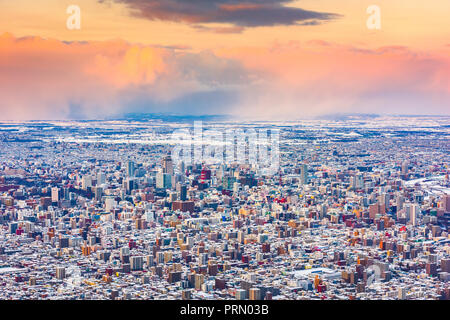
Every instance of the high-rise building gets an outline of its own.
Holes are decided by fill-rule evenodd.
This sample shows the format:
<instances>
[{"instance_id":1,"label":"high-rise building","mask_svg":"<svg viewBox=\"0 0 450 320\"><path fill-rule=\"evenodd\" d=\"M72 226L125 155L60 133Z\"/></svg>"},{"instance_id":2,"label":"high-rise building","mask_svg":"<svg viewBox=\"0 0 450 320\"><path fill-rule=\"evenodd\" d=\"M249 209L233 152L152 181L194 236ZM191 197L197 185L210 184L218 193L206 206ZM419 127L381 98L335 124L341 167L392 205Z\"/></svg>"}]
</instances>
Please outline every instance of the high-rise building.
<instances>
[{"instance_id":1,"label":"high-rise building","mask_svg":"<svg viewBox=\"0 0 450 320\"><path fill-rule=\"evenodd\" d=\"M128 162L127 160L126 167L126 172L129 178L130 177L134 177L135 171L135 163L133 161L129 160Z\"/></svg>"},{"instance_id":2,"label":"high-rise building","mask_svg":"<svg viewBox=\"0 0 450 320\"><path fill-rule=\"evenodd\" d=\"M182 290L182 300L190 300L192 296L192 290L186 289L187 290Z\"/></svg>"},{"instance_id":3,"label":"high-rise building","mask_svg":"<svg viewBox=\"0 0 450 320\"><path fill-rule=\"evenodd\" d=\"M186 169L185 166L185 162L183 161L181 161L179 165L179 169L182 174L185 174Z\"/></svg>"},{"instance_id":4,"label":"high-rise building","mask_svg":"<svg viewBox=\"0 0 450 320\"><path fill-rule=\"evenodd\" d=\"M403 300L407 299L406 298L406 288L403 286L398 288L398 299Z\"/></svg>"},{"instance_id":5,"label":"high-rise building","mask_svg":"<svg viewBox=\"0 0 450 320\"><path fill-rule=\"evenodd\" d=\"M402 195L398 195L396 199L397 212L403 208L404 201L404 197Z\"/></svg>"},{"instance_id":6,"label":"high-rise building","mask_svg":"<svg viewBox=\"0 0 450 320\"><path fill-rule=\"evenodd\" d=\"M66 271L64 267L56 267L56 278L60 280L63 280L64 279L66 275Z\"/></svg>"},{"instance_id":7,"label":"high-rise building","mask_svg":"<svg viewBox=\"0 0 450 320\"><path fill-rule=\"evenodd\" d=\"M261 300L261 290L258 288L250 288L249 291L249 299L252 300Z\"/></svg>"},{"instance_id":8,"label":"high-rise building","mask_svg":"<svg viewBox=\"0 0 450 320\"><path fill-rule=\"evenodd\" d=\"M58 202L59 200L59 189L57 187L53 187L51 190L51 194L52 202Z\"/></svg>"},{"instance_id":9,"label":"high-rise building","mask_svg":"<svg viewBox=\"0 0 450 320\"><path fill-rule=\"evenodd\" d=\"M407 160L406 160L402 162L401 169L401 174L404 176L406 176L408 172L409 167L408 169L409 164Z\"/></svg>"},{"instance_id":10,"label":"high-rise building","mask_svg":"<svg viewBox=\"0 0 450 320\"><path fill-rule=\"evenodd\" d=\"M133 256L129 258L131 259L130 260L131 270L135 271L144 269L143 268L143 257L141 256Z\"/></svg>"},{"instance_id":11,"label":"high-rise building","mask_svg":"<svg viewBox=\"0 0 450 320\"><path fill-rule=\"evenodd\" d=\"M179 195L179 199L182 201L186 201L187 199L187 186L183 184L179 183L177 183L176 190L177 191Z\"/></svg>"},{"instance_id":12,"label":"high-rise building","mask_svg":"<svg viewBox=\"0 0 450 320\"><path fill-rule=\"evenodd\" d=\"M355 178L356 185L356 189L362 189L364 186L364 178L362 173L358 173Z\"/></svg>"},{"instance_id":13,"label":"high-rise building","mask_svg":"<svg viewBox=\"0 0 450 320\"><path fill-rule=\"evenodd\" d=\"M105 211L109 212L113 209L116 204L116 202L114 198L112 197L107 197L105 200Z\"/></svg>"},{"instance_id":14,"label":"high-rise building","mask_svg":"<svg viewBox=\"0 0 450 320\"><path fill-rule=\"evenodd\" d=\"M247 291L243 289L237 289L235 293L235 299L238 300L245 300L246 298L246 293Z\"/></svg>"},{"instance_id":15,"label":"high-rise building","mask_svg":"<svg viewBox=\"0 0 450 320\"><path fill-rule=\"evenodd\" d=\"M202 285L204 282L204 275L202 274L195 274L195 289L197 290L201 290Z\"/></svg>"},{"instance_id":16,"label":"high-rise building","mask_svg":"<svg viewBox=\"0 0 450 320\"><path fill-rule=\"evenodd\" d=\"M173 164L171 156L165 156L162 161L163 174L164 173L166 173L173 176L174 172Z\"/></svg>"},{"instance_id":17,"label":"high-rise building","mask_svg":"<svg viewBox=\"0 0 450 320\"><path fill-rule=\"evenodd\" d=\"M160 251L159 250L156 254L156 262L159 264L163 264L164 262L164 252Z\"/></svg>"},{"instance_id":18,"label":"high-rise building","mask_svg":"<svg viewBox=\"0 0 450 320\"><path fill-rule=\"evenodd\" d=\"M419 216L420 211L420 206L417 204L413 204L413 208L411 214L411 218L410 218L412 225L416 226L417 224L417 220Z\"/></svg>"},{"instance_id":19,"label":"high-rise building","mask_svg":"<svg viewBox=\"0 0 450 320\"><path fill-rule=\"evenodd\" d=\"M172 186L171 175L167 173L159 172L156 175L156 187L159 189L170 189Z\"/></svg>"},{"instance_id":20,"label":"high-rise building","mask_svg":"<svg viewBox=\"0 0 450 320\"><path fill-rule=\"evenodd\" d=\"M379 203L376 203L369 205L369 216L371 219L375 219L376 215L379 214L385 214L385 207L383 203L383 205Z\"/></svg>"},{"instance_id":21,"label":"high-rise building","mask_svg":"<svg viewBox=\"0 0 450 320\"><path fill-rule=\"evenodd\" d=\"M175 192L170 192L169 195L169 202L173 202L177 200L178 196L179 195Z\"/></svg>"},{"instance_id":22,"label":"high-rise building","mask_svg":"<svg viewBox=\"0 0 450 320\"><path fill-rule=\"evenodd\" d=\"M100 171L97 175L97 185L101 185L106 183L106 177L105 173L101 172Z\"/></svg>"},{"instance_id":23,"label":"high-rise building","mask_svg":"<svg viewBox=\"0 0 450 320\"><path fill-rule=\"evenodd\" d=\"M82 177L82 189L85 190L88 188L92 187L92 177L90 175L86 175Z\"/></svg>"},{"instance_id":24,"label":"high-rise building","mask_svg":"<svg viewBox=\"0 0 450 320\"><path fill-rule=\"evenodd\" d=\"M152 267L153 265L154 267L154 257L152 255L148 255L147 257L146 255L146 263L148 268Z\"/></svg>"},{"instance_id":25,"label":"high-rise building","mask_svg":"<svg viewBox=\"0 0 450 320\"><path fill-rule=\"evenodd\" d=\"M195 205L194 201L174 201L172 204L172 210L175 211L188 212L193 213L195 209Z\"/></svg>"},{"instance_id":26,"label":"high-rise building","mask_svg":"<svg viewBox=\"0 0 450 320\"><path fill-rule=\"evenodd\" d=\"M301 166L300 179L301 184L307 184L309 180L308 173L308 166L306 164L302 164Z\"/></svg>"},{"instance_id":27,"label":"high-rise building","mask_svg":"<svg viewBox=\"0 0 450 320\"><path fill-rule=\"evenodd\" d=\"M101 201L103 192L103 188L98 186L95 189L95 200L97 201Z\"/></svg>"},{"instance_id":28,"label":"high-rise building","mask_svg":"<svg viewBox=\"0 0 450 320\"><path fill-rule=\"evenodd\" d=\"M10 224L9 222L8 231L11 234L16 233L16 232L18 228L18 223L16 222L11 222Z\"/></svg>"},{"instance_id":29,"label":"high-rise building","mask_svg":"<svg viewBox=\"0 0 450 320\"><path fill-rule=\"evenodd\" d=\"M63 190L63 196L65 200L70 200L70 188L68 187L64 187Z\"/></svg>"},{"instance_id":30,"label":"high-rise building","mask_svg":"<svg viewBox=\"0 0 450 320\"><path fill-rule=\"evenodd\" d=\"M450 194L446 194L443 196L442 203L444 211L445 212L450 212Z\"/></svg>"},{"instance_id":31,"label":"high-rise building","mask_svg":"<svg viewBox=\"0 0 450 320\"><path fill-rule=\"evenodd\" d=\"M416 226L419 213L420 213L420 207L418 204L412 203L407 203L404 205L406 216L407 221L414 226Z\"/></svg>"},{"instance_id":32,"label":"high-rise building","mask_svg":"<svg viewBox=\"0 0 450 320\"><path fill-rule=\"evenodd\" d=\"M129 247L122 247L119 252L121 261L124 261L129 260L130 251Z\"/></svg>"},{"instance_id":33,"label":"high-rise building","mask_svg":"<svg viewBox=\"0 0 450 320\"><path fill-rule=\"evenodd\" d=\"M441 271L444 272L450 273L450 258L445 258L441 259Z\"/></svg>"},{"instance_id":34,"label":"high-rise building","mask_svg":"<svg viewBox=\"0 0 450 320\"><path fill-rule=\"evenodd\" d=\"M390 194L385 192L383 192L379 197L379 203L382 207L384 204L385 211L389 211L390 205Z\"/></svg>"}]
</instances>

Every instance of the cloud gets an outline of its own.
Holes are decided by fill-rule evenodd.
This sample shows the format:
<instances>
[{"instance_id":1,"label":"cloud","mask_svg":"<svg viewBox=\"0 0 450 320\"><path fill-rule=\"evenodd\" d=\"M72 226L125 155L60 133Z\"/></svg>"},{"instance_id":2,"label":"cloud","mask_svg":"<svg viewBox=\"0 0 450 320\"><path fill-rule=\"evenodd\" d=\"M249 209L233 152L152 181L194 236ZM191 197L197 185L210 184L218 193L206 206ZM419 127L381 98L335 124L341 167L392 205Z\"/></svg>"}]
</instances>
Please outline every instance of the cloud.
<instances>
[{"instance_id":1,"label":"cloud","mask_svg":"<svg viewBox=\"0 0 450 320\"><path fill-rule=\"evenodd\" d=\"M135 45L122 41L90 42L65 42L37 37L16 38L9 34L0 35L0 119L54 119L77 118L102 118L146 105L146 112L152 112L160 106L170 108L180 103L185 96L193 102L196 98L230 95L241 84L249 82L248 73L237 60L218 57L208 51L193 53L171 48Z\"/></svg>"},{"instance_id":2,"label":"cloud","mask_svg":"<svg viewBox=\"0 0 450 320\"><path fill-rule=\"evenodd\" d=\"M214 51L220 57L239 60L249 72L260 74L259 80L243 91L236 108L243 115L251 117L258 116L265 118L291 118L341 112L395 113L414 114L449 114L450 88L450 57L443 52L417 52L403 46L387 46L379 48L361 48L317 40L304 43L297 42L277 43L268 48L256 47L225 48Z\"/></svg>"},{"instance_id":3,"label":"cloud","mask_svg":"<svg viewBox=\"0 0 450 320\"><path fill-rule=\"evenodd\" d=\"M290 119L339 112L428 114L449 114L450 88L450 59L447 52L416 52L407 47L389 46L378 48L353 47L319 40L302 43L298 41L275 43L269 47L247 47L223 48L212 51L195 52L176 46L172 48L131 44L124 41L65 42L37 37L18 38L5 33L0 39L0 119L33 119L102 118L129 112L174 112L188 114L227 114L265 119L284 118Z\"/></svg>"},{"instance_id":4,"label":"cloud","mask_svg":"<svg viewBox=\"0 0 450 320\"><path fill-rule=\"evenodd\" d=\"M208 32L212 32L222 34L242 33L245 29L245 28L240 26L222 27L209 27L202 25L193 25L193 26L197 31Z\"/></svg>"},{"instance_id":5,"label":"cloud","mask_svg":"<svg viewBox=\"0 0 450 320\"><path fill-rule=\"evenodd\" d=\"M201 25L206 30L222 33L237 33L248 27L254 27L284 25L316 25L322 22L331 20L341 17L337 14L305 10L300 8L288 6L293 0L249 0L245 1L231 0L111 0L113 1L123 3L127 5L135 16L151 20L161 20L179 22L189 24L197 28ZM226 24L234 25L232 27L210 27L204 25L213 23ZM108 0L98 0L105 3Z\"/></svg>"}]
</instances>

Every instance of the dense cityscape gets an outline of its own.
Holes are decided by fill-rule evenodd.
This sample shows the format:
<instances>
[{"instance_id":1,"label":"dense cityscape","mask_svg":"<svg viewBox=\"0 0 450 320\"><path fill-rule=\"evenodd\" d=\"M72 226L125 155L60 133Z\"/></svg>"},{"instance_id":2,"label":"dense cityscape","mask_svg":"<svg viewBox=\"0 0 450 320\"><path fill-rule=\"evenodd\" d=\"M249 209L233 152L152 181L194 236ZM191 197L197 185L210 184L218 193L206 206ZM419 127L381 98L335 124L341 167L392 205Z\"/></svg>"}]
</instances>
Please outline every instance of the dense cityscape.
<instances>
[{"instance_id":1,"label":"dense cityscape","mask_svg":"<svg viewBox=\"0 0 450 320\"><path fill-rule=\"evenodd\" d=\"M450 207L449 152L450 117L349 117L345 119L332 119L274 122L236 122L218 119L205 122L205 127L224 131L230 128L280 130L280 166L276 173L268 175L244 159L234 163L208 164L194 161L188 164L173 160L171 133L180 128L192 130L192 121L137 120L24 122L4 122L0 124L1 155L0 170L1 205L0 210L0 281L1 299L95 299L222 300L383 299L450 300L450 244L449 229Z\"/></svg>"}]
</instances>

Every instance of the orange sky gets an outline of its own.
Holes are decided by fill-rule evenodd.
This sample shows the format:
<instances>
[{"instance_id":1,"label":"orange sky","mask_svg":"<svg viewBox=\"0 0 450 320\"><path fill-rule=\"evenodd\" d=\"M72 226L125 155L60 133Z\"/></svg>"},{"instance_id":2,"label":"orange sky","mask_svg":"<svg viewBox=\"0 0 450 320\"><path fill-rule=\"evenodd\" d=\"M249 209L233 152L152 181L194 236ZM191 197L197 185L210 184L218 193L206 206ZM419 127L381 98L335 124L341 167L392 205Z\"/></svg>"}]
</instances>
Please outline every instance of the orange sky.
<instances>
[{"instance_id":1,"label":"orange sky","mask_svg":"<svg viewBox=\"0 0 450 320\"><path fill-rule=\"evenodd\" d=\"M449 114L450 82L449 78L450 34L450 0L374 0L337 0L266 1L274 11L298 8L319 13L340 15L311 25L294 25L286 21L278 25L265 25L250 14L248 20L239 20L230 11L256 8L254 0L249 0L238 5L231 0L215 0L226 15L219 15L213 22L207 14L178 10L176 20L163 6L144 11L145 0L137 1L142 7L129 8L125 1L65 0L0 0L0 33L9 33L0 37L0 93L3 99L0 105L4 118L67 118L77 114L81 117L93 117L106 112L120 112L129 108L148 112L165 110L183 113L183 102L193 106L196 113L229 111L235 113L272 117L276 103L279 111L297 116L346 111L417 113ZM71 3L81 7L81 30L67 30L66 25L66 9ZM381 30L368 30L366 8L373 3L381 8ZM63 41L83 41L68 46ZM211 109L204 105L217 100ZM164 0L168 3L183 0Z\"/></svg>"},{"instance_id":2,"label":"orange sky","mask_svg":"<svg viewBox=\"0 0 450 320\"><path fill-rule=\"evenodd\" d=\"M304 41L315 39L372 46L403 45L423 49L438 49L443 45L450 41L450 22L447 15L450 10L450 0L432 0L428 1L416 0L313 0L294 1L288 5L310 10L341 14L342 18L317 26L286 26L249 28L241 34L221 34L199 31L183 23L163 21L151 21L130 15L130 10L122 3L100 3L94 0L41 0L37 1L27 0L16 0L14 1L0 1L0 30L11 32L17 36L36 35L64 40L106 40L118 38L133 42L148 44L171 45L184 44L198 49L213 48L220 46L234 46L251 45L264 46L277 41L289 41L293 40ZM71 4L78 4L82 11L82 30L72 31L65 28L67 16L66 9ZM366 29L367 7L373 4L380 5L382 16L382 31L373 31Z\"/></svg>"}]
</instances>

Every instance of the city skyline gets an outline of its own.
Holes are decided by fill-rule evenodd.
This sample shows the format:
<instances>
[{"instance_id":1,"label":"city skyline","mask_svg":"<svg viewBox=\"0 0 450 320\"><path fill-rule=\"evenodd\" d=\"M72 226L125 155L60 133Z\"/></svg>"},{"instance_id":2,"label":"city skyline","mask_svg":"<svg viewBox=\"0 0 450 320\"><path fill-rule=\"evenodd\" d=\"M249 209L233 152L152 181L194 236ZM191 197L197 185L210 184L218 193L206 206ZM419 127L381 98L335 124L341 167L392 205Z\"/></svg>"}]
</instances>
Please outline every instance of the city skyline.
<instances>
[{"instance_id":1,"label":"city skyline","mask_svg":"<svg viewBox=\"0 0 450 320\"><path fill-rule=\"evenodd\" d=\"M450 8L449 2L435 0L431 6L418 1L360 1L348 0L338 3L328 0L313 1L251 0L243 2L219 0L209 1L95 1L81 0L74 2L48 0L37 2L21 0L13 2L0 1L0 101L1 120L102 119L125 113L168 113L192 115L225 114L243 118L266 119L295 119L320 116L325 114L358 113L436 115L449 115L450 87L450 24L445 14ZM71 5L79 6L81 15L80 29L70 30L66 24L71 15L66 9ZM367 10L372 5L380 6L381 29L371 29L365 24L371 15Z\"/></svg>"}]
</instances>

